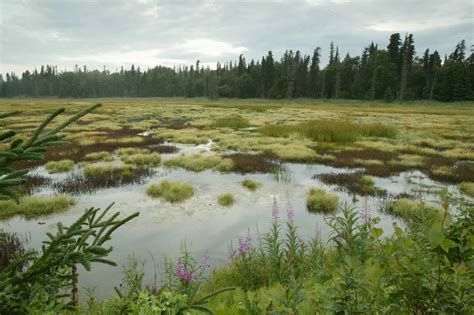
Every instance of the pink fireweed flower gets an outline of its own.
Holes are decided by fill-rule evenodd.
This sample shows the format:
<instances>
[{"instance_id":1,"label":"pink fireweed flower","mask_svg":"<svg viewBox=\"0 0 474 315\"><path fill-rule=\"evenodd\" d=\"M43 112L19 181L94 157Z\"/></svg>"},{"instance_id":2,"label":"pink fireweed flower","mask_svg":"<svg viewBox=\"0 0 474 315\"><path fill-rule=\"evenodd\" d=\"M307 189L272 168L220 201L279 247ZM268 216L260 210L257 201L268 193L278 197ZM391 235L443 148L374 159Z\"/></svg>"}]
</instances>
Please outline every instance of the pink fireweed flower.
<instances>
[{"instance_id":1,"label":"pink fireweed flower","mask_svg":"<svg viewBox=\"0 0 474 315\"><path fill-rule=\"evenodd\" d=\"M236 250L234 249L233 248L231 243L228 248L228 258L229 260L233 260L233 258L234 258L236 254Z\"/></svg>"},{"instance_id":2,"label":"pink fireweed flower","mask_svg":"<svg viewBox=\"0 0 474 315\"><path fill-rule=\"evenodd\" d=\"M320 241L321 243L321 228L318 226L316 226L315 237L315 241L319 243Z\"/></svg>"},{"instance_id":3,"label":"pink fireweed flower","mask_svg":"<svg viewBox=\"0 0 474 315\"><path fill-rule=\"evenodd\" d=\"M197 273L192 270L185 267L181 259L177 259L179 260L176 263L176 275L183 283L188 284L192 281L196 279L197 279Z\"/></svg>"},{"instance_id":4,"label":"pink fireweed flower","mask_svg":"<svg viewBox=\"0 0 474 315\"><path fill-rule=\"evenodd\" d=\"M278 219L278 210L276 200L275 198L274 201L272 209L272 217L274 221L277 221Z\"/></svg>"},{"instance_id":5,"label":"pink fireweed flower","mask_svg":"<svg viewBox=\"0 0 474 315\"><path fill-rule=\"evenodd\" d=\"M367 210L369 209L365 209L365 210L361 215L361 219L363 220L364 224L369 225L370 225L371 221L371 215L369 211Z\"/></svg>"},{"instance_id":6,"label":"pink fireweed flower","mask_svg":"<svg viewBox=\"0 0 474 315\"><path fill-rule=\"evenodd\" d=\"M157 285L153 285L151 291L152 295L156 295L158 290L156 286Z\"/></svg>"},{"instance_id":7,"label":"pink fireweed flower","mask_svg":"<svg viewBox=\"0 0 474 315\"><path fill-rule=\"evenodd\" d=\"M287 216L289 221L292 222L295 216L295 214L294 210L291 205L289 205L287 211Z\"/></svg>"},{"instance_id":8,"label":"pink fireweed flower","mask_svg":"<svg viewBox=\"0 0 474 315\"><path fill-rule=\"evenodd\" d=\"M239 240L239 244L237 250L239 253L242 256L249 251L251 247L252 237L248 231L245 237L240 237Z\"/></svg>"},{"instance_id":9,"label":"pink fireweed flower","mask_svg":"<svg viewBox=\"0 0 474 315\"><path fill-rule=\"evenodd\" d=\"M200 267L203 269L208 268L206 267L210 267L209 260L209 256L205 255L204 255L201 260L200 263Z\"/></svg>"}]
</instances>

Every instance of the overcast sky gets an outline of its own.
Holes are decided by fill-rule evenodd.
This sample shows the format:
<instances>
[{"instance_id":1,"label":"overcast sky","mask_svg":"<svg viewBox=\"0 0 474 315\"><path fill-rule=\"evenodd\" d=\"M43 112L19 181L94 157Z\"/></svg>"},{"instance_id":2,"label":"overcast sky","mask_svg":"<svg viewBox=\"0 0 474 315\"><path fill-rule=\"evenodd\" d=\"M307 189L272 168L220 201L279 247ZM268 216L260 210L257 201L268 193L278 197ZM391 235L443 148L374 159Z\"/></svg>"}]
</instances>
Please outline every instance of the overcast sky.
<instances>
[{"instance_id":1,"label":"overcast sky","mask_svg":"<svg viewBox=\"0 0 474 315\"><path fill-rule=\"evenodd\" d=\"M204 64L214 65L218 61L237 60L239 53L244 53L247 59L258 59L270 49L278 59L285 49L299 50L310 55L316 46L321 46L323 62L328 58L328 47L331 41L338 45L342 56L348 52L352 55L358 55L372 40L385 49L391 32L414 33L416 50L419 55L427 48L436 49L443 55L452 52L458 40L465 39L469 48L473 42L473 0L272 0L237 1L223 0L76 0L0 0L0 73L13 71L17 73L45 64L58 65L60 70L71 70L75 64L102 69L104 65L113 72L121 65L128 67L132 64L139 65L144 69L160 64L169 66L194 63L198 59Z\"/></svg>"}]
</instances>

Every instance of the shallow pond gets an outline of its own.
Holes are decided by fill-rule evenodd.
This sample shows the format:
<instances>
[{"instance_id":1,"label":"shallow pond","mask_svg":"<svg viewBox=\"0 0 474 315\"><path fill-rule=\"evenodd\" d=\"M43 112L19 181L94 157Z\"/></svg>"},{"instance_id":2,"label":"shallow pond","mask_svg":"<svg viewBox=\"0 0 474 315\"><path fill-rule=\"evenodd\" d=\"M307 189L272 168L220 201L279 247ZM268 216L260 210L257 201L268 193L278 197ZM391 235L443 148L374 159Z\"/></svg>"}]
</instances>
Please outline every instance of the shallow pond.
<instances>
[{"instance_id":1,"label":"shallow pond","mask_svg":"<svg viewBox=\"0 0 474 315\"><path fill-rule=\"evenodd\" d=\"M215 267L226 262L229 243L249 231L254 235L265 232L271 224L273 201L277 202L282 220L286 220L286 210L289 204L295 210L295 221L302 236L306 239L312 238L319 229L323 240L327 240L329 231L322 215L306 212L306 195L311 186L321 186L339 195L340 201L356 207L362 212L367 208L373 216L381 217L380 226L388 233L392 233L392 222L399 220L380 211L384 204L383 198L358 196L356 201L351 194L341 192L334 186L326 186L312 176L318 174L348 172L348 170L319 165L311 165L287 163L283 165L286 172L278 178L270 174L251 174L243 175L210 171L196 173L180 169L173 170L158 168L158 172L141 184L101 190L94 194L78 196L76 205L69 212L27 221L19 216L1 223L0 228L30 236L28 247L39 248L48 230L54 232L58 221L69 224L79 217L83 210L90 207L105 207L115 201L114 210L127 215L139 210L140 216L120 229L114 234L111 244L114 248L110 258L118 263L118 268L104 265L93 265L92 273L81 272L79 279L81 288L94 286L96 294L103 297L113 294L113 286L120 285L122 274L121 265L126 264L129 255L134 255L141 260L145 260L146 282L151 283L154 272L153 257L158 263L162 262L165 254L172 260L176 258L183 243L198 257L204 254L210 255L211 265ZM179 204L172 204L147 196L146 187L153 182L158 182L164 178L186 181L196 187L196 192L193 197ZM447 187L452 193L459 194L455 186L433 183L417 171L386 178L374 178L376 187L386 189L390 194L413 193L422 185L442 187ZM233 192L236 202L232 207L226 208L217 204L217 197L224 192ZM242 186L241 182L247 178L263 183L262 187L255 192L251 192ZM439 202L439 196L430 192L418 192L423 199L429 202ZM182 151L193 153L204 148L195 149L181 147ZM57 181L64 180L64 174L50 176ZM32 172L47 174L41 167ZM50 194L49 189L44 189L39 194Z\"/></svg>"}]
</instances>

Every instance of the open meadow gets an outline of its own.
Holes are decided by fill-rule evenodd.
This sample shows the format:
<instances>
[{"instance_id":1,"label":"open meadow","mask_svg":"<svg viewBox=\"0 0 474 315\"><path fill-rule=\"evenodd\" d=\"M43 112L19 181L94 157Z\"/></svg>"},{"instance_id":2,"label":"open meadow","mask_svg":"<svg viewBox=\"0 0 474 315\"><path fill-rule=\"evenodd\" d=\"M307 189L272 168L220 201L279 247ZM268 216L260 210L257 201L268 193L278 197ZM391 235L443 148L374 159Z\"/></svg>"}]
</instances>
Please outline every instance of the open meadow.
<instances>
[{"instance_id":1,"label":"open meadow","mask_svg":"<svg viewBox=\"0 0 474 315\"><path fill-rule=\"evenodd\" d=\"M30 137L45 117L59 107L66 107L65 114L58 117L49 128L54 128L74 114L96 103L102 103L101 107L77 121L62 132L70 144L48 149L41 161L18 161L13 168L30 167L26 183L18 189L19 201L0 201L0 225L2 230L15 232L27 239L26 247L39 249L46 233L55 231L57 222L71 225L88 207L105 207L115 201L113 209L126 216L138 210L141 215L116 232L110 243L114 248L109 257L120 266L94 265L91 273L79 268L79 285L81 297L86 300L87 288L93 288L98 300L114 296L113 288L122 282L121 267L146 261L143 267L147 284L168 273L162 263L164 254L173 262L180 256L184 247L198 257L205 257L215 272L205 271L204 292L228 286L240 286L239 291L224 294L211 304L219 315L232 307L248 303L266 307L287 289L280 283L252 274L239 281L235 275L236 270L245 265L232 264L244 245L261 246L265 234L272 231L272 221L291 222L290 230L297 225L301 245L316 239L323 244L334 242L335 223L329 218L350 208L354 216L365 222L373 218L376 226L388 237L413 223L414 219L447 215L455 217L462 208L474 201L474 102L461 102L448 104L421 102L392 103L339 100L328 101L303 99L287 100L218 100L174 98L140 99L54 99L0 99L0 112L21 111L16 115L0 120L0 130L14 130L20 138ZM335 300L321 288L333 285L324 282L308 286L306 277L302 284L307 295L318 295L318 299L308 298L298 304L304 314L317 307L328 307L323 299ZM364 266L374 274L379 273L372 263ZM262 283L269 288L264 293Z\"/></svg>"}]
</instances>

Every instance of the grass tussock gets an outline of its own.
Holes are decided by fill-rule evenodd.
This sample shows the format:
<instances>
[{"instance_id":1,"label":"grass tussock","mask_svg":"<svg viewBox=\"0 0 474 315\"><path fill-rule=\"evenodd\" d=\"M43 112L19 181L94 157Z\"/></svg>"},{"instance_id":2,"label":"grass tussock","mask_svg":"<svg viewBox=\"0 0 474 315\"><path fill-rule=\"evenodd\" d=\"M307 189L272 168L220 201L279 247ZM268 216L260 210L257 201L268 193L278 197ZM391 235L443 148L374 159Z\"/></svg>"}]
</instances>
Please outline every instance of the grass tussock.
<instances>
[{"instance_id":1,"label":"grass tussock","mask_svg":"<svg viewBox=\"0 0 474 315\"><path fill-rule=\"evenodd\" d=\"M259 182L248 179L245 179L242 183L242 185L246 188L251 191L255 191L261 187L263 185Z\"/></svg>"},{"instance_id":2,"label":"grass tussock","mask_svg":"<svg viewBox=\"0 0 474 315\"><path fill-rule=\"evenodd\" d=\"M309 212L324 213L330 213L335 212L338 206L339 200L338 196L334 194L327 193L324 189L320 188L314 188L314 187L309 190L306 205Z\"/></svg>"},{"instance_id":3,"label":"grass tussock","mask_svg":"<svg viewBox=\"0 0 474 315\"><path fill-rule=\"evenodd\" d=\"M195 190L191 185L184 182L178 181L174 181L164 180L157 184L152 184L148 187L147 192L148 195L155 198L161 198L172 203L181 202L189 198L193 195Z\"/></svg>"},{"instance_id":4,"label":"grass tussock","mask_svg":"<svg viewBox=\"0 0 474 315\"><path fill-rule=\"evenodd\" d=\"M87 161L101 161L106 162L113 161L114 159L111 153L106 151L99 151L101 152L96 152L90 153L85 155L84 159Z\"/></svg>"},{"instance_id":5,"label":"grass tussock","mask_svg":"<svg viewBox=\"0 0 474 315\"><path fill-rule=\"evenodd\" d=\"M405 198L401 198L388 204L387 208L388 212L393 214L407 221L412 222L425 222L432 219L437 217L440 218L443 214L443 210L439 208L429 205L423 202L419 202L415 201Z\"/></svg>"},{"instance_id":6,"label":"grass tussock","mask_svg":"<svg viewBox=\"0 0 474 315\"><path fill-rule=\"evenodd\" d=\"M61 195L59 196L46 197L44 196L27 196L20 198L19 203L11 200L0 200L0 219L6 219L15 215L22 215L28 219L65 211L75 204L74 199L68 196Z\"/></svg>"},{"instance_id":7,"label":"grass tussock","mask_svg":"<svg viewBox=\"0 0 474 315\"><path fill-rule=\"evenodd\" d=\"M72 170L74 166L74 161L70 160L62 160L58 161L52 161L45 164L45 167L49 174L57 173L68 172Z\"/></svg>"},{"instance_id":8,"label":"grass tussock","mask_svg":"<svg viewBox=\"0 0 474 315\"><path fill-rule=\"evenodd\" d=\"M53 186L58 192L76 195L88 193L94 193L101 189L105 189L115 187L134 184L142 184L146 178L155 174L155 170L149 167L133 167L129 165L123 166L101 165L92 165L85 166L83 174L73 174L63 181L54 183Z\"/></svg>"},{"instance_id":9,"label":"grass tussock","mask_svg":"<svg viewBox=\"0 0 474 315\"><path fill-rule=\"evenodd\" d=\"M232 171L242 174L251 173L272 173L281 168L281 165L274 154L259 154L237 153L234 154L224 155L223 158L232 160L233 164Z\"/></svg>"},{"instance_id":10,"label":"grass tussock","mask_svg":"<svg viewBox=\"0 0 474 315\"><path fill-rule=\"evenodd\" d=\"M125 148L119 148L114 152L122 158L125 156L135 155L140 154L147 154L151 151L149 149L137 148L131 147L129 147Z\"/></svg>"},{"instance_id":11,"label":"grass tussock","mask_svg":"<svg viewBox=\"0 0 474 315\"><path fill-rule=\"evenodd\" d=\"M474 197L474 183L472 182L463 182L459 184L459 190L466 195L472 197Z\"/></svg>"},{"instance_id":12,"label":"grass tussock","mask_svg":"<svg viewBox=\"0 0 474 315\"><path fill-rule=\"evenodd\" d=\"M267 125L261 128L260 131L263 135L273 137L289 137L292 135L298 135L319 142L353 142L365 137L373 137L392 138L396 137L397 133L396 129L385 125L376 123L370 124L359 124L348 121L328 120L314 120L294 125Z\"/></svg>"},{"instance_id":13,"label":"grass tussock","mask_svg":"<svg viewBox=\"0 0 474 315\"><path fill-rule=\"evenodd\" d=\"M155 152L151 153L145 154L140 153L131 155L127 155L122 158L123 160L126 164L130 164L138 166L156 166L160 165L161 161L161 157L159 153Z\"/></svg>"},{"instance_id":14,"label":"grass tussock","mask_svg":"<svg viewBox=\"0 0 474 315\"><path fill-rule=\"evenodd\" d=\"M226 117L217 119L212 123L212 127L219 128L229 128L237 130L238 129L246 128L251 127L251 126L248 120L241 117Z\"/></svg>"},{"instance_id":15,"label":"grass tussock","mask_svg":"<svg viewBox=\"0 0 474 315\"><path fill-rule=\"evenodd\" d=\"M218 156L206 156L198 154L192 155L183 155L169 159L164 161L164 165L171 168L178 167L183 168L190 171L199 172L210 169L215 169L223 172L232 170L233 166L232 160L226 158L222 158Z\"/></svg>"},{"instance_id":16,"label":"grass tussock","mask_svg":"<svg viewBox=\"0 0 474 315\"><path fill-rule=\"evenodd\" d=\"M235 200L234 196L230 193L224 193L218 197L218 203L222 206L228 207L232 206L235 202Z\"/></svg>"},{"instance_id":17,"label":"grass tussock","mask_svg":"<svg viewBox=\"0 0 474 315\"><path fill-rule=\"evenodd\" d=\"M386 191L382 189L375 187L375 183L372 177L363 174L359 172L353 173L335 173L321 174L314 177L320 180L325 184L338 186L337 187L338 190L360 195L369 195L373 196L378 195L385 195Z\"/></svg>"}]
</instances>

